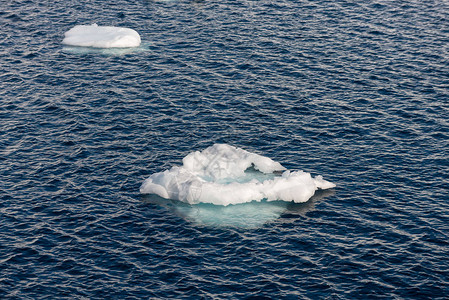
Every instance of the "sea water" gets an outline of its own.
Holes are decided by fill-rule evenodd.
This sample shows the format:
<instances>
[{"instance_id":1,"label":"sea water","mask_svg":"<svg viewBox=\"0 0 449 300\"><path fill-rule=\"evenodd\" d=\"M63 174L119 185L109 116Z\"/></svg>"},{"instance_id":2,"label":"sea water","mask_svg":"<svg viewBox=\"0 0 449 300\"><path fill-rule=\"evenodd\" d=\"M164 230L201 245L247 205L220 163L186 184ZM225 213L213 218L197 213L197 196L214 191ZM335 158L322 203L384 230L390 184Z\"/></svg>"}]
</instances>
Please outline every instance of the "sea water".
<instances>
[{"instance_id":1,"label":"sea water","mask_svg":"<svg viewBox=\"0 0 449 300\"><path fill-rule=\"evenodd\" d=\"M449 87L449 7L446 1L188 1L66 1L53 3L19 0L0 3L0 198L0 299L155 299L176 298L235 299L258 298L281 299L360 298L445 298L449 293L448 193ZM273 160L289 170L301 170L315 178L320 175L337 187L316 192L308 202L274 201L254 201L235 205L191 204L150 194L140 194L140 186L150 176L182 165L182 158L216 144L229 145ZM128 28L140 33L141 46L129 49L100 49L63 46L64 34L74 26L92 24ZM280 176L254 173L247 176Z\"/></svg>"}]
</instances>

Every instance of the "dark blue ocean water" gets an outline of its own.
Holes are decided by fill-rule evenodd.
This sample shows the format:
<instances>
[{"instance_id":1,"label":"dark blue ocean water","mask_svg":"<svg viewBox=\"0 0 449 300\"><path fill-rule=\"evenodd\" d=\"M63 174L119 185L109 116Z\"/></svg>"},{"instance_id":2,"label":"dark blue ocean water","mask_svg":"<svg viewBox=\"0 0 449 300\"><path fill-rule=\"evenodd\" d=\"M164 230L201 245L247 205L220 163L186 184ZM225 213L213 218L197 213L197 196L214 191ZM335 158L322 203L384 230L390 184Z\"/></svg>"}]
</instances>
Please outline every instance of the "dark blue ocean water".
<instances>
[{"instance_id":1,"label":"dark blue ocean water","mask_svg":"<svg viewBox=\"0 0 449 300\"><path fill-rule=\"evenodd\" d=\"M441 299L449 297L449 2L443 1L318 0L128 1L49 1L14 0L0 2L0 299L158 299L162 298L225 299L348 299L352 298ZM301 169L336 183L337 188L316 194L308 203L254 203L225 207L209 205L191 205L139 195L139 186L150 174L181 164L181 159L191 151L202 150L215 143L226 143L272 158L290 169ZM76 24L91 24L130 27L141 33L142 46L133 50L96 50L61 46L64 33Z\"/></svg>"}]
</instances>

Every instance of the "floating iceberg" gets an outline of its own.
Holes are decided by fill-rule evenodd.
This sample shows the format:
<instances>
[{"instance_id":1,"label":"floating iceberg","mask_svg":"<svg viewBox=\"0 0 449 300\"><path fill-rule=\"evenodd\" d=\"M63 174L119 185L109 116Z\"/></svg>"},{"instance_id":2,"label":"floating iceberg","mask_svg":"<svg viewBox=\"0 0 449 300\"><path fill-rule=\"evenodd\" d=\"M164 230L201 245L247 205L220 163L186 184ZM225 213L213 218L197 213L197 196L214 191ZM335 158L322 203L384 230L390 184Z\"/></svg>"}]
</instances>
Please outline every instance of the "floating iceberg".
<instances>
[{"instance_id":1,"label":"floating iceberg","mask_svg":"<svg viewBox=\"0 0 449 300\"><path fill-rule=\"evenodd\" d=\"M65 37L62 43L66 45L73 46L104 48L120 48L137 47L141 44L141 39L139 35L135 30L127 28L104 26L99 26L96 24L91 25L77 25L65 33Z\"/></svg>"},{"instance_id":2,"label":"floating iceberg","mask_svg":"<svg viewBox=\"0 0 449 300\"><path fill-rule=\"evenodd\" d=\"M272 201L280 200L287 201L293 201L297 203L305 202L313 196L316 190L332 188L336 185L325 180L320 175L314 178L308 173L301 171L288 171L281 164L270 159L226 144L216 144L200 152L196 151L189 154L183 158L183 166L175 166L168 170L154 174L144 181L140 188L141 194L154 194L164 198L182 201L191 204L208 203L219 205L237 204L263 200Z\"/></svg>"}]
</instances>

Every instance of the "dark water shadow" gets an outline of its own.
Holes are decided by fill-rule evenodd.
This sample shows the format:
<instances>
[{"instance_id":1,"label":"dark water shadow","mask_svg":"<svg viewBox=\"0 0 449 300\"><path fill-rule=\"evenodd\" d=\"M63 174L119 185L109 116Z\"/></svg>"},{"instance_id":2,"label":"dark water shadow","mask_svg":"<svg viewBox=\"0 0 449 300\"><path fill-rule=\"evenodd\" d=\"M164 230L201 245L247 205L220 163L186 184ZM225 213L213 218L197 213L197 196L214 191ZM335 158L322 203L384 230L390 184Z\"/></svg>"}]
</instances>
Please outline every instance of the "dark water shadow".
<instances>
[{"instance_id":1,"label":"dark water shadow","mask_svg":"<svg viewBox=\"0 0 449 300\"><path fill-rule=\"evenodd\" d=\"M317 191L313 197L308 201L304 203L297 203L281 201L255 201L241 204L224 206L203 203L192 205L175 200L164 199L156 195L141 195L141 200L145 203L155 204L164 207L171 212L187 221L195 224L216 227L258 228L265 224L281 218L288 218L304 216L307 213L315 209L317 203L321 201L325 198L335 194L335 190L326 190L322 191Z\"/></svg>"},{"instance_id":2,"label":"dark water shadow","mask_svg":"<svg viewBox=\"0 0 449 300\"><path fill-rule=\"evenodd\" d=\"M330 197L335 195L335 189L328 189L326 190L320 190L316 191L314 195L307 202L301 203L297 203L289 202L289 205L287 205L287 209L281 217L286 217L289 215L298 215L304 217L307 213L315 210L316 206L326 198Z\"/></svg>"}]
</instances>

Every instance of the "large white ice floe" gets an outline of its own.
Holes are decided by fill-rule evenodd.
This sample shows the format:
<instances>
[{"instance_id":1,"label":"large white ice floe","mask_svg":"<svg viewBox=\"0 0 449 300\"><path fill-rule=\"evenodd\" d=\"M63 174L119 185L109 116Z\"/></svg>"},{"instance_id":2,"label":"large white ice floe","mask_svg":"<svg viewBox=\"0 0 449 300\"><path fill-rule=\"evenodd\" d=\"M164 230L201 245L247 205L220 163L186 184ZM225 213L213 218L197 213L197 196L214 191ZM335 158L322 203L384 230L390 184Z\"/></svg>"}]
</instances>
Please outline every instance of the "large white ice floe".
<instances>
[{"instance_id":1,"label":"large white ice floe","mask_svg":"<svg viewBox=\"0 0 449 300\"><path fill-rule=\"evenodd\" d=\"M62 42L63 44L71 46L91 47L100 48L120 48L137 47L141 44L141 39L139 35L135 30L128 28L105 26L98 26L96 23L91 25L77 25L65 33L65 37Z\"/></svg>"},{"instance_id":2,"label":"large white ice floe","mask_svg":"<svg viewBox=\"0 0 449 300\"><path fill-rule=\"evenodd\" d=\"M144 181L140 188L141 194L155 194L163 198L177 200L192 204L205 203L211 203L217 205L223 205L236 204L262 200L273 201L277 200L292 201L299 203L308 201L314 194L316 190L332 188L336 185L324 179L320 176L313 178L309 173L301 171L288 171L281 164L270 159L226 144L216 144L204 150L193 152L184 157L182 166L175 166L168 170L154 174Z\"/></svg>"}]
</instances>

